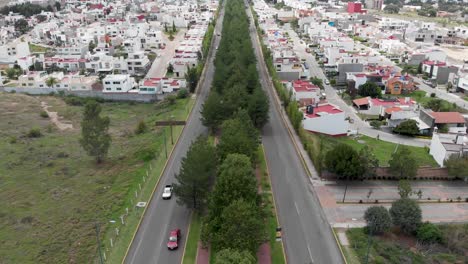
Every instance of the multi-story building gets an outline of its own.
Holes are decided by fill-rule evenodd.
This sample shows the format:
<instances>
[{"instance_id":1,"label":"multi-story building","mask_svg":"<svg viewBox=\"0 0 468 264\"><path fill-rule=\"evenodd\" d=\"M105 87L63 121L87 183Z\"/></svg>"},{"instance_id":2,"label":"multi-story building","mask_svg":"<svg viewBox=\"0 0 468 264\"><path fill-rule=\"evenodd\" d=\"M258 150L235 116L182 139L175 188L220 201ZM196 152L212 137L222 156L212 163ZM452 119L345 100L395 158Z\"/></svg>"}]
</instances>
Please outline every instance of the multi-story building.
<instances>
[{"instance_id":1,"label":"multi-story building","mask_svg":"<svg viewBox=\"0 0 468 264\"><path fill-rule=\"evenodd\" d=\"M129 53L128 56L127 61L129 74L134 75L142 76L146 74L148 70L151 65L149 60L147 56L145 55L143 51L139 51L141 52Z\"/></svg>"},{"instance_id":2,"label":"multi-story building","mask_svg":"<svg viewBox=\"0 0 468 264\"><path fill-rule=\"evenodd\" d=\"M136 87L135 79L129 75L127 74L109 74L102 80L103 84L103 92L106 93L124 93L128 92L134 88Z\"/></svg>"}]
</instances>

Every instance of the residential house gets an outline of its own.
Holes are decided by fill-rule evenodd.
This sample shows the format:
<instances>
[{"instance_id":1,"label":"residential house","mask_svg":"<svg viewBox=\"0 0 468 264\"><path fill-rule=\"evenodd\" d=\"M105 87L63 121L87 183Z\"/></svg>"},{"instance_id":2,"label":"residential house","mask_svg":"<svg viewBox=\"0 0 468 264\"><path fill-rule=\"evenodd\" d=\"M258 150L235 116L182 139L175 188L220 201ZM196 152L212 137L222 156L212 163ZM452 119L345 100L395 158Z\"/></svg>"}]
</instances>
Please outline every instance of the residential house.
<instances>
[{"instance_id":1,"label":"residential house","mask_svg":"<svg viewBox=\"0 0 468 264\"><path fill-rule=\"evenodd\" d=\"M128 66L128 73L132 75L142 76L146 74L149 69L151 65L151 64L148 58L144 53L143 51L139 51L141 52L129 53L128 56L127 60Z\"/></svg>"},{"instance_id":2,"label":"residential house","mask_svg":"<svg viewBox=\"0 0 468 264\"><path fill-rule=\"evenodd\" d=\"M109 74L102 80L103 84L103 92L106 93L124 93L128 92L134 88L136 87L135 79L128 74Z\"/></svg>"},{"instance_id":3,"label":"residential house","mask_svg":"<svg viewBox=\"0 0 468 264\"><path fill-rule=\"evenodd\" d=\"M417 106L416 102L409 97L401 98L394 98L384 99L365 97L366 98L361 98L353 100L353 104L359 111L367 114L376 115L384 115L384 111L388 108L399 107L403 109L414 110Z\"/></svg>"},{"instance_id":4,"label":"residential house","mask_svg":"<svg viewBox=\"0 0 468 264\"><path fill-rule=\"evenodd\" d=\"M433 132L437 129L440 132L446 130L450 133L466 133L467 131L466 122L463 116L458 112L434 112L430 110L421 110L420 119L424 121L430 127L431 131L429 132Z\"/></svg>"},{"instance_id":5,"label":"residential house","mask_svg":"<svg viewBox=\"0 0 468 264\"><path fill-rule=\"evenodd\" d=\"M434 160L439 164L439 166L443 167L446 160L453 155L460 157L468 157L468 136L461 133L457 134L446 134L434 133L431 141L429 154L433 156Z\"/></svg>"},{"instance_id":6,"label":"residential house","mask_svg":"<svg viewBox=\"0 0 468 264\"><path fill-rule=\"evenodd\" d=\"M317 86L313 84L308 81L299 80L295 80L297 81L292 82L292 96L294 100L299 101L309 99L313 102L319 102L321 95L320 88Z\"/></svg>"},{"instance_id":7,"label":"residential house","mask_svg":"<svg viewBox=\"0 0 468 264\"><path fill-rule=\"evenodd\" d=\"M64 78L64 74L61 72L55 72L50 74L46 74L48 73L44 71L31 71L26 74L22 75L18 77L18 86L22 88L55 88L55 86L53 87L49 87L46 82L50 78L55 78L57 82L59 82Z\"/></svg>"},{"instance_id":8,"label":"residential house","mask_svg":"<svg viewBox=\"0 0 468 264\"><path fill-rule=\"evenodd\" d=\"M323 104L308 105L304 110L304 117L302 123L304 129L311 132L316 133L324 134L332 136L346 136L348 132L349 124L347 120L345 120L345 112L340 109L339 107L329 103Z\"/></svg>"},{"instance_id":9,"label":"residential house","mask_svg":"<svg viewBox=\"0 0 468 264\"><path fill-rule=\"evenodd\" d=\"M412 77L406 74L407 75L395 76L387 80L386 85L386 93L394 95L407 94L411 93L417 89L416 83L414 82Z\"/></svg>"},{"instance_id":10,"label":"residential house","mask_svg":"<svg viewBox=\"0 0 468 264\"><path fill-rule=\"evenodd\" d=\"M140 80L139 91L140 94L156 94L171 93L180 89L186 87L186 81L181 79L165 78L146 78L141 81Z\"/></svg>"}]
</instances>

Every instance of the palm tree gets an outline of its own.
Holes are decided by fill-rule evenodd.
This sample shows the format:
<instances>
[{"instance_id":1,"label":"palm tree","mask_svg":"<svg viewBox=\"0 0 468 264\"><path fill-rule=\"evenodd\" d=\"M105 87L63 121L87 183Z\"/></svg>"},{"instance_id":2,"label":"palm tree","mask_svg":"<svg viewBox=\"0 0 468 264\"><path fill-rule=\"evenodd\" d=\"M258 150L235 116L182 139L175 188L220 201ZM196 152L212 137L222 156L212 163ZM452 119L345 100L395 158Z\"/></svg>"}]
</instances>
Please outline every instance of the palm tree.
<instances>
[{"instance_id":1,"label":"palm tree","mask_svg":"<svg viewBox=\"0 0 468 264\"><path fill-rule=\"evenodd\" d=\"M58 83L58 80L54 77L49 77L46 81L46 85L50 88L54 86L54 85Z\"/></svg>"}]
</instances>

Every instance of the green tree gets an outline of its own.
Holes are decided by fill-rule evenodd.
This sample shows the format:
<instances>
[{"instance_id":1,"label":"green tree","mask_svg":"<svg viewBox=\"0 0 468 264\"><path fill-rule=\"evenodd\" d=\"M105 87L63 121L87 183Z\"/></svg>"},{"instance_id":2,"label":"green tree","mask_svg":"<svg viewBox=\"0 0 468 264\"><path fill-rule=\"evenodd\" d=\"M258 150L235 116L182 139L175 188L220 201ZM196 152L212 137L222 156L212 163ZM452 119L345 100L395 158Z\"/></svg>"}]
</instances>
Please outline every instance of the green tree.
<instances>
[{"instance_id":1,"label":"green tree","mask_svg":"<svg viewBox=\"0 0 468 264\"><path fill-rule=\"evenodd\" d=\"M400 134L412 136L418 135L419 133L419 129L418 124L416 120L409 119L402 122L393 129L394 132Z\"/></svg>"},{"instance_id":2,"label":"green tree","mask_svg":"<svg viewBox=\"0 0 468 264\"><path fill-rule=\"evenodd\" d=\"M29 26L28 22L24 19L18 19L20 20L16 20L14 24L15 31L19 32L20 34L24 34L28 32L29 30Z\"/></svg>"},{"instance_id":3,"label":"green tree","mask_svg":"<svg viewBox=\"0 0 468 264\"><path fill-rule=\"evenodd\" d=\"M173 19L172 28L172 32L176 32L177 30Z\"/></svg>"},{"instance_id":4,"label":"green tree","mask_svg":"<svg viewBox=\"0 0 468 264\"><path fill-rule=\"evenodd\" d=\"M359 152L360 163L364 169L364 173L363 173L362 177L366 179L370 177L375 176L377 167L379 166L379 162L378 160L370 148L366 145Z\"/></svg>"},{"instance_id":5,"label":"green tree","mask_svg":"<svg viewBox=\"0 0 468 264\"><path fill-rule=\"evenodd\" d=\"M364 217L367 223L367 228L369 232L373 235L379 235L389 230L392 225L392 222L391 217L388 211L385 207L381 206L373 206L368 208L365 212Z\"/></svg>"},{"instance_id":6,"label":"green tree","mask_svg":"<svg viewBox=\"0 0 468 264\"><path fill-rule=\"evenodd\" d=\"M450 156L449 157L449 158L444 161L444 166L446 166L448 170L449 175L453 177L461 179L466 178L468 178L468 157L461 157L455 154Z\"/></svg>"},{"instance_id":7,"label":"green tree","mask_svg":"<svg viewBox=\"0 0 468 264\"><path fill-rule=\"evenodd\" d=\"M51 88L58 83L58 80L54 77L48 77L50 78L46 79L46 85Z\"/></svg>"},{"instance_id":8,"label":"green tree","mask_svg":"<svg viewBox=\"0 0 468 264\"><path fill-rule=\"evenodd\" d=\"M370 120L370 125L375 129L380 129L380 128L382 125L382 121L376 120L372 120L371 122Z\"/></svg>"},{"instance_id":9,"label":"green tree","mask_svg":"<svg viewBox=\"0 0 468 264\"><path fill-rule=\"evenodd\" d=\"M96 43L95 45L94 41L90 41L88 45L88 48L89 52L93 52L96 47Z\"/></svg>"},{"instance_id":10,"label":"green tree","mask_svg":"<svg viewBox=\"0 0 468 264\"><path fill-rule=\"evenodd\" d=\"M169 63L167 68L167 72L171 74L174 72L174 68L172 64L170 63Z\"/></svg>"},{"instance_id":11,"label":"green tree","mask_svg":"<svg viewBox=\"0 0 468 264\"><path fill-rule=\"evenodd\" d=\"M190 93L194 93L197 86L199 80L199 76L196 67L188 67L187 71L184 76L187 82L189 89Z\"/></svg>"},{"instance_id":12,"label":"green tree","mask_svg":"<svg viewBox=\"0 0 468 264\"><path fill-rule=\"evenodd\" d=\"M268 122L269 118L269 101L264 91L260 88L256 88L253 93L253 94L249 96L248 109L249 115L252 122L255 127L261 128Z\"/></svg>"},{"instance_id":13,"label":"green tree","mask_svg":"<svg viewBox=\"0 0 468 264\"><path fill-rule=\"evenodd\" d=\"M398 192L400 196L400 198L409 198L412 194L413 193L411 185L409 181L407 180L399 180L398 187Z\"/></svg>"},{"instance_id":14,"label":"green tree","mask_svg":"<svg viewBox=\"0 0 468 264\"><path fill-rule=\"evenodd\" d=\"M205 102L202 107L201 114L202 123L213 131L219 127L225 119L225 115L223 102L218 92L212 91L207 98Z\"/></svg>"},{"instance_id":15,"label":"green tree","mask_svg":"<svg viewBox=\"0 0 468 264\"><path fill-rule=\"evenodd\" d=\"M259 245L265 240L265 225L261 211L254 203L246 201L241 198L240 200L236 200L231 203L224 209L220 217L220 221L222 224L219 230L214 234L212 244L214 250L216 250L228 248L241 251L247 250L252 253L256 253Z\"/></svg>"},{"instance_id":16,"label":"green tree","mask_svg":"<svg viewBox=\"0 0 468 264\"><path fill-rule=\"evenodd\" d=\"M417 175L417 171L419 166L416 159L413 156L410 149L405 146L398 146L397 151L393 153L389 162L390 172L391 170L392 174L402 179L407 178L412 178Z\"/></svg>"},{"instance_id":17,"label":"green tree","mask_svg":"<svg viewBox=\"0 0 468 264\"><path fill-rule=\"evenodd\" d=\"M167 32L168 32L167 23L164 23L164 31Z\"/></svg>"},{"instance_id":18,"label":"green tree","mask_svg":"<svg viewBox=\"0 0 468 264\"><path fill-rule=\"evenodd\" d=\"M295 101L291 101L288 105L286 111L287 109L287 113L291 121L292 125L296 131L298 131L302 124L302 121L304 116L302 111L298 110L298 103Z\"/></svg>"},{"instance_id":19,"label":"green tree","mask_svg":"<svg viewBox=\"0 0 468 264\"><path fill-rule=\"evenodd\" d=\"M310 80L312 83L313 84L319 87L321 88L319 89L324 89L323 82L324 81L320 78L316 77L311 77Z\"/></svg>"},{"instance_id":20,"label":"green tree","mask_svg":"<svg viewBox=\"0 0 468 264\"><path fill-rule=\"evenodd\" d=\"M224 249L218 252L217 252L215 257L214 264L255 264L256 260L254 256L248 251L240 251L228 249Z\"/></svg>"},{"instance_id":21,"label":"green tree","mask_svg":"<svg viewBox=\"0 0 468 264\"><path fill-rule=\"evenodd\" d=\"M242 154L229 154L220 167L218 176L216 180L214 188L210 195L209 214L215 218L219 216L224 208L230 204L234 200L242 198L246 201L258 203L259 199L257 191L257 184L252 165L250 159L246 156Z\"/></svg>"},{"instance_id":22,"label":"green tree","mask_svg":"<svg viewBox=\"0 0 468 264\"><path fill-rule=\"evenodd\" d=\"M254 161L259 142L259 137L258 132L253 125L248 114L244 111L240 111L240 115L237 115L234 119L230 119L223 122L221 129L222 133L220 137L220 141L217 147L219 158L222 160L227 157L228 154L235 153L243 154L249 157Z\"/></svg>"},{"instance_id":23,"label":"green tree","mask_svg":"<svg viewBox=\"0 0 468 264\"><path fill-rule=\"evenodd\" d=\"M392 218L393 224L399 227L404 233L409 234L413 234L417 230L421 223L422 215L421 209L417 202L413 200L407 198L403 198L393 202L391 207L389 211Z\"/></svg>"},{"instance_id":24,"label":"green tree","mask_svg":"<svg viewBox=\"0 0 468 264\"><path fill-rule=\"evenodd\" d=\"M180 172L175 177L177 181L174 185L174 192L176 195L178 203L196 211L201 212L205 206L210 191L210 187L215 177L217 164L216 159L215 148L208 142L206 137L200 136L191 144L186 156L182 159Z\"/></svg>"},{"instance_id":25,"label":"green tree","mask_svg":"<svg viewBox=\"0 0 468 264\"><path fill-rule=\"evenodd\" d=\"M424 105L425 108L428 108L435 112L441 112L450 110L446 108L442 99L436 98L431 98L431 100L427 101Z\"/></svg>"},{"instance_id":26,"label":"green tree","mask_svg":"<svg viewBox=\"0 0 468 264\"><path fill-rule=\"evenodd\" d=\"M35 17L39 24L40 23L41 23L47 20L47 16L39 14L40 15L36 15L36 17Z\"/></svg>"},{"instance_id":27,"label":"green tree","mask_svg":"<svg viewBox=\"0 0 468 264\"><path fill-rule=\"evenodd\" d=\"M352 179L360 179L364 173L365 169L361 162L359 155L352 147L346 144L342 143L337 145L331 150L327 152L325 159L325 165L327 169L331 172L335 173L339 178L351 180Z\"/></svg>"},{"instance_id":28,"label":"green tree","mask_svg":"<svg viewBox=\"0 0 468 264\"><path fill-rule=\"evenodd\" d=\"M17 79L18 73L18 71L16 69L12 68L7 68L5 71L6 74L9 79Z\"/></svg>"},{"instance_id":29,"label":"green tree","mask_svg":"<svg viewBox=\"0 0 468 264\"><path fill-rule=\"evenodd\" d=\"M82 130L81 131L81 137L79 141L81 145L89 155L95 157L97 163L101 163L107 154L111 141L111 137L108 131L110 123L109 117L100 117L101 110L101 106L95 101L91 100L86 104L84 112L83 119L81 123Z\"/></svg>"},{"instance_id":30,"label":"green tree","mask_svg":"<svg viewBox=\"0 0 468 264\"><path fill-rule=\"evenodd\" d=\"M367 82L364 84L359 86L358 90L358 94L361 96L365 97L369 96L373 98L381 98L381 89L376 83L372 82Z\"/></svg>"}]
</instances>

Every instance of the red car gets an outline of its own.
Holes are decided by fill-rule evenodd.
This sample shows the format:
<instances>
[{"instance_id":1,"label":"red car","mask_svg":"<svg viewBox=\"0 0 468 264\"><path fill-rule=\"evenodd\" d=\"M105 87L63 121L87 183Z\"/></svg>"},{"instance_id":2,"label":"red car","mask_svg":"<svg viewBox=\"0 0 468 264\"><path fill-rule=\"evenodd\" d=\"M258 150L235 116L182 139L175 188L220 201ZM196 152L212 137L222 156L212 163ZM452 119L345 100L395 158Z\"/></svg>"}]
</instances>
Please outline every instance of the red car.
<instances>
[{"instance_id":1,"label":"red car","mask_svg":"<svg viewBox=\"0 0 468 264\"><path fill-rule=\"evenodd\" d=\"M167 246L169 250L173 250L178 248L178 243L180 239L181 233L180 229L175 229L170 232L169 237L167 244Z\"/></svg>"}]
</instances>

